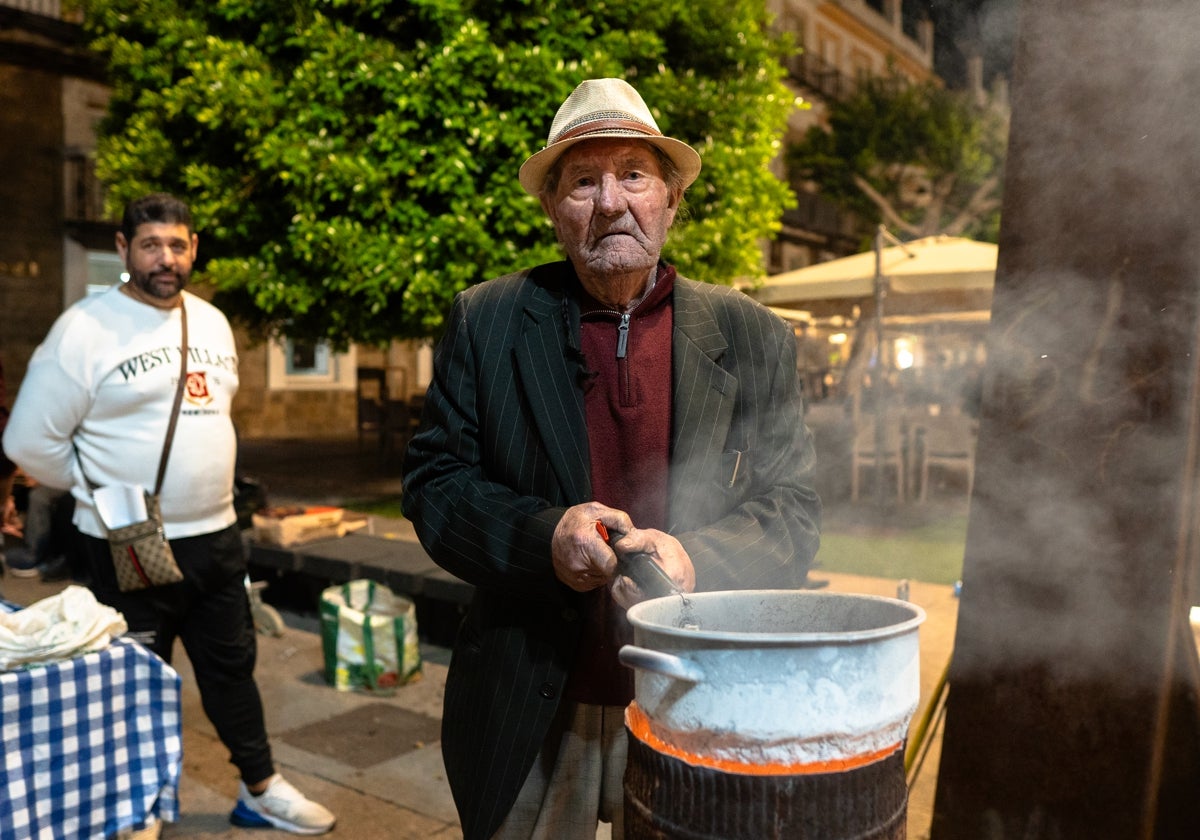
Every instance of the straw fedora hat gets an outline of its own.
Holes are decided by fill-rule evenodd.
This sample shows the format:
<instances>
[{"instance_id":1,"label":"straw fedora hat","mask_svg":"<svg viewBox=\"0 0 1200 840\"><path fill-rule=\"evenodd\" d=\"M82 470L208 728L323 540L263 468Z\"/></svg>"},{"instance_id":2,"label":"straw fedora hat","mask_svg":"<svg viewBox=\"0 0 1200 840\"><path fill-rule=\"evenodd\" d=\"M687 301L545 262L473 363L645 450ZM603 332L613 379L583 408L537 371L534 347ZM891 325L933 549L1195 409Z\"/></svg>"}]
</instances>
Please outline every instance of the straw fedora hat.
<instances>
[{"instance_id":1,"label":"straw fedora hat","mask_svg":"<svg viewBox=\"0 0 1200 840\"><path fill-rule=\"evenodd\" d=\"M597 138L609 137L641 139L657 147L667 154L679 169L685 187L693 183L701 168L701 157L691 146L662 134L644 101L634 88L623 80L614 78L584 80L568 97L559 108L551 126L546 146L526 160L519 170L519 182L530 195L538 196L547 172L563 153L581 141Z\"/></svg>"}]
</instances>

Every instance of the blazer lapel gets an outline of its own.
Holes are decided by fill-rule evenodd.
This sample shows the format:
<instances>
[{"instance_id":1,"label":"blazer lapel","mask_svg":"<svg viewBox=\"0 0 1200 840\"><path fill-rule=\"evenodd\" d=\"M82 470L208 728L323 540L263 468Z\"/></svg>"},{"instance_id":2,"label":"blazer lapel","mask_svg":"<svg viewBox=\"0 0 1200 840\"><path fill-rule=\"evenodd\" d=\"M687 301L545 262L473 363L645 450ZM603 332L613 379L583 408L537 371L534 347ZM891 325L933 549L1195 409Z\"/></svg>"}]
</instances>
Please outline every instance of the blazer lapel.
<instances>
[{"instance_id":1,"label":"blazer lapel","mask_svg":"<svg viewBox=\"0 0 1200 840\"><path fill-rule=\"evenodd\" d=\"M738 384L736 379L718 364L728 345L711 310L702 297L696 294L682 278L677 278L674 292L673 375L673 422L670 490L671 494L670 517L673 530L686 520L690 497L701 490L702 477L717 475L731 421Z\"/></svg>"},{"instance_id":2,"label":"blazer lapel","mask_svg":"<svg viewBox=\"0 0 1200 840\"><path fill-rule=\"evenodd\" d=\"M569 357L563 313L563 295L539 284L525 308L523 331L516 342L515 357L519 384L529 402L534 424L547 452L548 458L569 503L574 504L590 500L590 471L582 390L576 385L579 374L578 361ZM574 307L571 328L578 343L578 311Z\"/></svg>"}]
</instances>

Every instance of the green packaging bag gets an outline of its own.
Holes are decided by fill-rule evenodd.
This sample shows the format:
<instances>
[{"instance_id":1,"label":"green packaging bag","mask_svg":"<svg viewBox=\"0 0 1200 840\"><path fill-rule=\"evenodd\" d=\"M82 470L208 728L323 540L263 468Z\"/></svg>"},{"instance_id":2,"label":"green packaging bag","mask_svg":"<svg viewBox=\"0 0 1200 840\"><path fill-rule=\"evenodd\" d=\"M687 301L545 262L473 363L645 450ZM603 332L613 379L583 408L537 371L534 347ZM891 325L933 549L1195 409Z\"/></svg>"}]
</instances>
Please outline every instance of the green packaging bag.
<instances>
[{"instance_id":1,"label":"green packaging bag","mask_svg":"<svg viewBox=\"0 0 1200 840\"><path fill-rule=\"evenodd\" d=\"M422 670L418 638L415 604L408 598L394 594L388 587L370 580L356 580L324 589L320 602L321 629L326 681L339 690L361 689L379 693L391 693L399 686L420 678Z\"/></svg>"}]
</instances>

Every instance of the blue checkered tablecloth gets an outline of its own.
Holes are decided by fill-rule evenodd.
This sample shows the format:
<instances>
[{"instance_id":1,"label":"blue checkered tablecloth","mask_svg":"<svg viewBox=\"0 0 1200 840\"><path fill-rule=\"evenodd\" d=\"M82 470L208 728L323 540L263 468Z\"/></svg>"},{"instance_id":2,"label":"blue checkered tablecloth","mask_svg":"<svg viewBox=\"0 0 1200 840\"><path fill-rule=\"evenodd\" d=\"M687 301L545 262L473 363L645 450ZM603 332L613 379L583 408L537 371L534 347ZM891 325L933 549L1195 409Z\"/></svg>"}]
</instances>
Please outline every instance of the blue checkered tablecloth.
<instances>
[{"instance_id":1,"label":"blue checkered tablecloth","mask_svg":"<svg viewBox=\"0 0 1200 840\"><path fill-rule=\"evenodd\" d=\"M178 818L178 787L182 766L180 679L176 672L141 645L120 638L103 650L58 663L0 674L0 838L16 840L110 838L127 829L143 827L151 816L170 822Z\"/></svg>"}]
</instances>

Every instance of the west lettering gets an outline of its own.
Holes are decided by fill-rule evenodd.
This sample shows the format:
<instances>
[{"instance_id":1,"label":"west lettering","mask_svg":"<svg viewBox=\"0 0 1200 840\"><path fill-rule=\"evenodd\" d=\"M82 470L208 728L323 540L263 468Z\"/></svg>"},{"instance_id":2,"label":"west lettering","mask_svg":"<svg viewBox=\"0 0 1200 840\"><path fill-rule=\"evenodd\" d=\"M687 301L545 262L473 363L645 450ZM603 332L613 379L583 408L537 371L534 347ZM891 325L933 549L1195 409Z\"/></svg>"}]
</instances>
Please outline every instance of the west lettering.
<instances>
[{"instance_id":1,"label":"west lettering","mask_svg":"<svg viewBox=\"0 0 1200 840\"><path fill-rule=\"evenodd\" d=\"M136 355L120 363L117 367L126 382L141 374L155 369L163 364L170 362L172 355L178 355L178 348L164 347Z\"/></svg>"}]
</instances>

